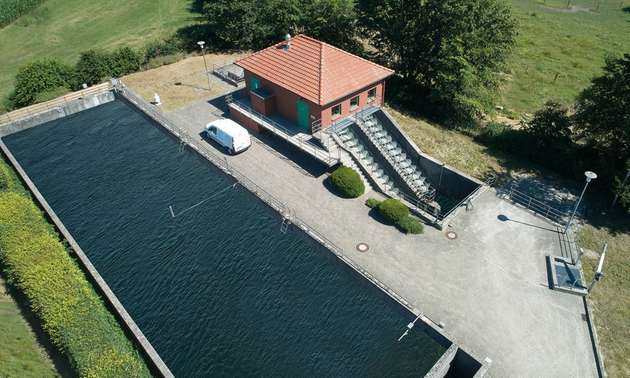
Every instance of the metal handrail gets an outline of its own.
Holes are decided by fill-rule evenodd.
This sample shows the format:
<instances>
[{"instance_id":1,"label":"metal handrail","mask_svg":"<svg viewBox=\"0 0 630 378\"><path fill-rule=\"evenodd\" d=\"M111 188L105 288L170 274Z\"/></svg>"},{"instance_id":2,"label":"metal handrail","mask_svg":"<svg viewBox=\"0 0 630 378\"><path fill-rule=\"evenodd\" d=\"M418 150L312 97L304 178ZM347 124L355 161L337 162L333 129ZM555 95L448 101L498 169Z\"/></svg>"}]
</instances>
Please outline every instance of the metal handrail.
<instances>
[{"instance_id":1,"label":"metal handrail","mask_svg":"<svg viewBox=\"0 0 630 378\"><path fill-rule=\"evenodd\" d=\"M368 138L373 145L378 149L381 154L394 168L407 184L410 188L416 192L415 187L406 179L408 175L404 175L399 167L399 163L392 160L388 153L382 149L382 146L373 139L371 133L364 129L363 121L355 117L356 123ZM430 186L427 181L427 193L419 194L421 193L416 193L419 197L421 201L427 200L432 200L432 197L436 194L435 189Z\"/></svg>"},{"instance_id":2,"label":"metal handrail","mask_svg":"<svg viewBox=\"0 0 630 378\"><path fill-rule=\"evenodd\" d=\"M507 195L512 201L523 206L539 215L561 225L564 223L569 214L552 207L550 205L517 190L513 184L507 194Z\"/></svg>"},{"instance_id":3,"label":"metal handrail","mask_svg":"<svg viewBox=\"0 0 630 378\"><path fill-rule=\"evenodd\" d=\"M269 129L296 145L300 148L307 151L324 161L330 165L336 160L331 157L330 153L327 153L313 146L307 145L302 138L291 136L291 132L285 127L277 122L254 109L251 106L247 105L240 101L236 100L233 100L229 103L234 106L238 107L254 116L259 118L264 122L270 125Z\"/></svg>"}]
</instances>

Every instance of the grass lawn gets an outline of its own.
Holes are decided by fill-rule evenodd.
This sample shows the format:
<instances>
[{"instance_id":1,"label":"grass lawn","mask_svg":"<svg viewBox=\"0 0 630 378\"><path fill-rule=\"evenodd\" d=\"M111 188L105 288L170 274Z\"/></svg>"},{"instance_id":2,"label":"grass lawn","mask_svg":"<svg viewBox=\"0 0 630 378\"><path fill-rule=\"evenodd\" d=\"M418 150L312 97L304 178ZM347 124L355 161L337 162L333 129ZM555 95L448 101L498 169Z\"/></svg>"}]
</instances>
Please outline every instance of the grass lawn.
<instances>
[{"instance_id":1,"label":"grass lawn","mask_svg":"<svg viewBox=\"0 0 630 378\"><path fill-rule=\"evenodd\" d=\"M47 355L36 339L36 337L29 325L23 317L17 305L9 295L6 289L5 283L0 276L0 346L0 377L54 377L58 375ZM1 160L0 164L5 164Z\"/></svg>"},{"instance_id":2,"label":"grass lawn","mask_svg":"<svg viewBox=\"0 0 630 378\"><path fill-rule=\"evenodd\" d=\"M567 0L510 0L514 14L519 23L519 34L517 38L517 46L509 61L508 78L502 92L501 104L508 109L519 113L536 111L548 98L557 98L569 103L573 101L576 95L589 83L591 78L601 73L601 67L607 54L619 55L630 52L630 12L621 10L624 0L601 0L599 10L587 10L595 6L595 0L571 0L574 7L569 12L566 8ZM630 7L630 0L625 0L625 6Z\"/></svg>"},{"instance_id":3,"label":"grass lawn","mask_svg":"<svg viewBox=\"0 0 630 378\"><path fill-rule=\"evenodd\" d=\"M167 36L180 27L192 22L194 16L189 10L191 0L103 0L99 1L87 0L48 0L27 15L23 16L4 28L0 29L0 44L2 52L0 56L0 101L13 89L14 75L21 66L33 60L46 57L56 57L68 63L74 63L81 52L91 48L110 48L121 45L142 46L148 41Z\"/></svg>"},{"instance_id":4,"label":"grass lawn","mask_svg":"<svg viewBox=\"0 0 630 378\"><path fill-rule=\"evenodd\" d=\"M609 242L604 267L604 278L597 284L590 298L593 306L594 318L601 346L603 351L605 367L610 377L630 377L630 366L627 361L630 354L630 227L629 215L618 215L611 216L599 216L595 222L599 221L606 222L598 227L590 225L583 227L579 235L579 245L601 253L604 243ZM599 258L584 256L582 261L587 282L591 280ZM625 225L625 230L619 230L614 226Z\"/></svg>"}]
</instances>

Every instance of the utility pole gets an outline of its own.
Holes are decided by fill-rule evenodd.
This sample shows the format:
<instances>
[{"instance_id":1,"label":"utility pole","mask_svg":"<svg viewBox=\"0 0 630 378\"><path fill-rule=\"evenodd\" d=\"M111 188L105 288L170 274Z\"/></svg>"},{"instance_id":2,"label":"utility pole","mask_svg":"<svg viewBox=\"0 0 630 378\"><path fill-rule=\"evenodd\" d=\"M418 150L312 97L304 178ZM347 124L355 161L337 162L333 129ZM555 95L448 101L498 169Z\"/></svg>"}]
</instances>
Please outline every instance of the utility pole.
<instances>
[{"instance_id":1,"label":"utility pole","mask_svg":"<svg viewBox=\"0 0 630 378\"><path fill-rule=\"evenodd\" d=\"M208 74L208 69L205 57L205 41L199 41L196 43L200 46L204 63L205 70L205 74L208 82L208 89L210 92L211 87L209 73Z\"/></svg>"}]
</instances>

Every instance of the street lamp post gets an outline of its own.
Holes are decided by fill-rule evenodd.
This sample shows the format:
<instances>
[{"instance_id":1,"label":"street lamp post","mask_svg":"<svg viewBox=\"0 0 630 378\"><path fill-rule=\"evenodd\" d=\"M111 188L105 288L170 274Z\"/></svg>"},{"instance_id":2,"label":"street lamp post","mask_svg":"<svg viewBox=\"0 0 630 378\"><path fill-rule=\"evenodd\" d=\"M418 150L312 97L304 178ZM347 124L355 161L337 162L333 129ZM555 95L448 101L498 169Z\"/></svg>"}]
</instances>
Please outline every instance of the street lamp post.
<instances>
[{"instance_id":1,"label":"street lamp post","mask_svg":"<svg viewBox=\"0 0 630 378\"><path fill-rule=\"evenodd\" d=\"M198 41L197 43L200 47L201 50L204 63L205 70L205 74L207 78L208 84L208 90L210 91L211 86L210 83L210 79L208 71L208 69L205 57L205 41Z\"/></svg>"},{"instance_id":2,"label":"street lamp post","mask_svg":"<svg viewBox=\"0 0 630 378\"><path fill-rule=\"evenodd\" d=\"M589 171L584 172L586 178L586 182L584 187L569 220L565 228L564 233L566 234L576 213L579 206L587 188L589 183L593 180L597 178L597 174L593 172Z\"/></svg>"}]
</instances>

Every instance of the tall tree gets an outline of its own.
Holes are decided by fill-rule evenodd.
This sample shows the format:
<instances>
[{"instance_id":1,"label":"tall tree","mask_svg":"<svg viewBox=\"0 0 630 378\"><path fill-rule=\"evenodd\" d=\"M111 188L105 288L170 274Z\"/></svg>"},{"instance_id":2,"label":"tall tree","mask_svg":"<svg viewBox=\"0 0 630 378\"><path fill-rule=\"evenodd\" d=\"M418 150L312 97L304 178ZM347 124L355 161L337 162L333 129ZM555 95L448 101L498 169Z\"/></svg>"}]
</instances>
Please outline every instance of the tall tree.
<instances>
[{"instance_id":1,"label":"tall tree","mask_svg":"<svg viewBox=\"0 0 630 378\"><path fill-rule=\"evenodd\" d=\"M459 121L470 121L492 105L493 95L498 84L497 73L503 65L514 43L516 32L516 23L508 6L498 0L436 0L414 1L384 0L361 0L358 4L359 19L365 33L381 61L396 69L403 78L423 90L427 97L444 114L448 114Z\"/></svg>"},{"instance_id":2,"label":"tall tree","mask_svg":"<svg viewBox=\"0 0 630 378\"><path fill-rule=\"evenodd\" d=\"M304 33L341 47L356 46L354 39L355 19L353 0L244 0L240 1L226 0L206 0L203 8L208 24L211 35L210 40L224 48L255 49L265 47L280 40L287 33Z\"/></svg>"},{"instance_id":3,"label":"tall tree","mask_svg":"<svg viewBox=\"0 0 630 378\"><path fill-rule=\"evenodd\" d=\"M603 71L603 75L592 80L591 84L582 92L577 101L575 119L579 130L583 135L589 141L609 159L617 162L621 168L623 161L630 158L630 54L626 54L620 58L607 58Z\"/></svg>"}]
</instances>

